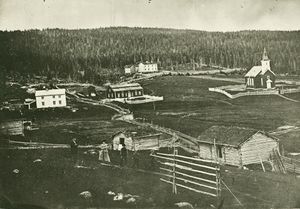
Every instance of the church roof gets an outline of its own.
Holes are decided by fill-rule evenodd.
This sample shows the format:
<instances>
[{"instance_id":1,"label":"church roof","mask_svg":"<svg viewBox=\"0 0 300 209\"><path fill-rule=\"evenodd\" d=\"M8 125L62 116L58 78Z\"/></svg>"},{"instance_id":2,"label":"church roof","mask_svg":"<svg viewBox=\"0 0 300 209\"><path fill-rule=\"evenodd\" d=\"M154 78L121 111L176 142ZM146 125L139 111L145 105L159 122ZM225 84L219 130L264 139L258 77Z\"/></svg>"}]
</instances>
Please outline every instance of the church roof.
<instances>
[{"instance_id":1,"label":"church roof","mask_svg":"<svg viewBox=\"0 0 300 209\"><path fill-rule=\"evenodd\" d=\"M263 75L268 71L270 71L274 76L275 74L275 73L269 69L265 71L262 70L262 66L254 66L246 73L245 77L255 77L259 74Z\"/></svg>"},{"instance_id":2,"label":"church roof","mask_svg":"<svg viewBox=\"0 0 300 209\"><path fill-rule=\"evenodd\" d=\"M246 73L245 77L256 77L260 72L261 74L262 68L262 66L254 66Z\"/></svg>"}]
</instances>

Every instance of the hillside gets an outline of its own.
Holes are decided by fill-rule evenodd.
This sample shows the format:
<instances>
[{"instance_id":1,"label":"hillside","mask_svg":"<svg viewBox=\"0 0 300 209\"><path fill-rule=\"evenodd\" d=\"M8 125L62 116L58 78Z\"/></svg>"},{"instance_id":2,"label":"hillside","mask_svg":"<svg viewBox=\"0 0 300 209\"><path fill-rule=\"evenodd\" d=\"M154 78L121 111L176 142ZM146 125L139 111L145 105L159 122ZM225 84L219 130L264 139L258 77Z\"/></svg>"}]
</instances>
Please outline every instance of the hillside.
<instances>
[{"instance_id":1,"label":"hillside","mask_svg":"<svg viewBox=\"0 0 300 209\"><path fill-rule=\"evenodd\" d=\"M141 60L156 61L163 69L173 69L182 64L189 63L216 65L227 67L243 67L248 68L259 63L264 46L266 47L272 62L272 69L277 73L300 74L300 31L259 31L221 32L210 32L186 30L138 28L109 28L74 30L52 29L42 30L16 31L10 32L4 31L0 32L0 70L7 73L16 72L23 74L45 75L49 77L55 77L70 78L83 81L87 80L96 83L102 83L108 80L113 80L120 76L124 65L134 63Z\"/></svg>"}]
</instances>

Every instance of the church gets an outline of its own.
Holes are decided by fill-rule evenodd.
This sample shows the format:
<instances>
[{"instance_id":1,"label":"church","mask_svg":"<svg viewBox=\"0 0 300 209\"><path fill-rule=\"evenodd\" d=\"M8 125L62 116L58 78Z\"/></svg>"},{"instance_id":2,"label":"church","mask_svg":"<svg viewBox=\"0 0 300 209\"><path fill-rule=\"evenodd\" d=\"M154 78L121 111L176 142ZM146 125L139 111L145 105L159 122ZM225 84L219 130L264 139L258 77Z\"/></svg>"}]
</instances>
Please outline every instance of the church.
<instances>
[{"instance_id":1,"label":"church","mask_svg":"<svg viewBox=\"0 0 300 209\"><path fill-rule=\"evenodd\" d=\"M264 47L264 50L260 66L254 66L249 70L245 76L246 87L249 88L259 88L270 89L275 87L275 74L272 70L271 72L270 61L270 60L267 55L266 49Z\"/></svg>"}]
</instances>

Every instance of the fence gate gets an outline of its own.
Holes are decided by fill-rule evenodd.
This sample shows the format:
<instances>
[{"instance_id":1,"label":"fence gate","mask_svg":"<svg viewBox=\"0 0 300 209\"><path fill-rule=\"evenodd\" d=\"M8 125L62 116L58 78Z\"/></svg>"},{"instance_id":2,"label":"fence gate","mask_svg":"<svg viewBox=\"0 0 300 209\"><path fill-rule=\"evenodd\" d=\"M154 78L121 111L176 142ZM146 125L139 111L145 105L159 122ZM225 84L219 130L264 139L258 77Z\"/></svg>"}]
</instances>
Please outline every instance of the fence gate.
<instances>
[{"instance_id":1,"label":"fence gate","mask_svg":"<svg viewBox=\"0 0 300 209\"><path fill-rule=\"evenodd\" d=\"M177 187L179 187L199 193L210 196L214 197L218 197L221 195L220 174L220 167L218 163L213 161L190 157L178 154L178 151L175 147L173 154L161 153L152 154L159 162L160 173L161 177L160 180L164 182L172 185L172 190L174 194L177 194Z\"/></svg>"}]
</instances>

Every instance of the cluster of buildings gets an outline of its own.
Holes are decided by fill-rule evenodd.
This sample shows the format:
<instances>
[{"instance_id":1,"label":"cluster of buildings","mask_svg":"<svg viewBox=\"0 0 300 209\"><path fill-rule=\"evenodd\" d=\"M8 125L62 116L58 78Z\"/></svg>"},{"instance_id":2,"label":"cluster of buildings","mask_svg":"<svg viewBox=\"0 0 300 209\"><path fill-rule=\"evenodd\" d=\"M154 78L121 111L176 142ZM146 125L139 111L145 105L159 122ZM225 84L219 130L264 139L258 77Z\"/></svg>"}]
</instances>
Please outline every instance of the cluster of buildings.
<instances>
[{"instance_id":1,"label":"cluster of buildings","mask_svg":"<svg viewBox=\"0 0 300 209\"><path fill-rule=\"evenodd\" d=\"M158 68L157 63L148 62L148 61L146 62L141 62L137 64L133 65L126 65L124 68L125 74L128 75L138 73L151 73L158 72Z\"/></svg>"}]
</instances>

